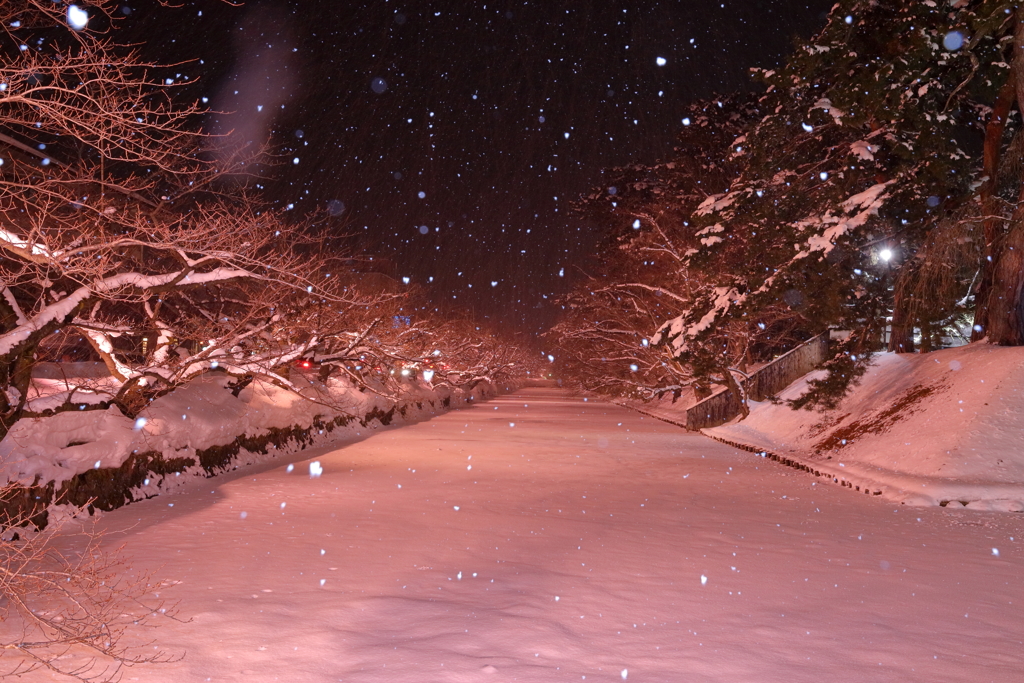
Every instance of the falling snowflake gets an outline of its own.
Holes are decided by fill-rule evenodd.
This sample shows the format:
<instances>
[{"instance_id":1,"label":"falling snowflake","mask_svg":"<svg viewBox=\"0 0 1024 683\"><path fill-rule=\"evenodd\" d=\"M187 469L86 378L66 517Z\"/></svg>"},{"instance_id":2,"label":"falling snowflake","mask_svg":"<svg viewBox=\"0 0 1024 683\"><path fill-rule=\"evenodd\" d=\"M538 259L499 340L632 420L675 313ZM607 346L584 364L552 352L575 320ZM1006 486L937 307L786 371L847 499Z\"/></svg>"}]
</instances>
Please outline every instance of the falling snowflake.
<instances>
[{"instance_id":1,"label":"falling snowflake","mask_svg":"<svg viewBox=\"0 0 1024 683\"><path fill-rule=\"evenodd\" d=\"M68 22L72 29L79 31L86 29L89 19L89 15L85 10L74 4L68 6L66 15Z\"/></svg>"}]
</instances>

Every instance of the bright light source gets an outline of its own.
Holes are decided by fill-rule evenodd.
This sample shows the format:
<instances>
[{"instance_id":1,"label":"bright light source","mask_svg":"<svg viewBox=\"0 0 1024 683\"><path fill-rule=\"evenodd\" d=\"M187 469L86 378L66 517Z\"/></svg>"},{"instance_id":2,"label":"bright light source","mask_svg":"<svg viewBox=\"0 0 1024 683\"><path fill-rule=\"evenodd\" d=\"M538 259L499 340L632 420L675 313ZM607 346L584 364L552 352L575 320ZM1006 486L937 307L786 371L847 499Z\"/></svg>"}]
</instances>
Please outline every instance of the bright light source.
<instances>
[{"instance_id":1,"label":"bright light source","mask_svg":"<svg viewBox=\"0 0 1024 683\"><path fill-rule=\"evenodd\" d=\"M70 26L77 31L84 30L88 24L89 16L85 10L73 4L68 6L67 13L67 19Z\"/></svg>"},{"instance_id":2,"label":"bright light source","mask_svg":"<svg viewBox=\"0 0 1024 683\"><path fill-rule=\"evenodd\" d=\"M434 370L428 370L424 370L423 375L423 379L427 382L431 382L435 373L434 374Z\"/></svg>"},{"instance_id":3,"label":"bright light source","mask_svg":"<svg viewBox=\"0 0 1024 683\"><path fill-rule=\"evenodd\" d=\"M550 362L554 362L555 359L553 355L548 355L547 358L549 361Z\"/></svg>"},{"instance_id":4,"label":"bright light source","mask_svg":"<svg viewBox=\"0 0 1024 683\"><path fill-rule=\"evenodd\" d=\"M884 249L879 253L879 257L884 261L888 262L893 257L893 252L888 249Z\"/></svg>"},{"instance_id":5,"label":"bright light source","mask_svg":"<svg viewBox=\"0 0 1024 683\"><path fill-rule=\"evenodd\" d=\"M633 223L632 225L633 229L639 229L641 226L641 221L637 218Z\"/></svg>"},{"instance_id":6,"label":"bright light source","mask_svg":"<svg viewBox=\"0 0 1024 683\"><path fill-rule=\"evenodd\" d=\"M667 60L663 57L657 57L656 60L656 64L659 66L664 66L667 64Z\"/></svg>"}]
</instances>

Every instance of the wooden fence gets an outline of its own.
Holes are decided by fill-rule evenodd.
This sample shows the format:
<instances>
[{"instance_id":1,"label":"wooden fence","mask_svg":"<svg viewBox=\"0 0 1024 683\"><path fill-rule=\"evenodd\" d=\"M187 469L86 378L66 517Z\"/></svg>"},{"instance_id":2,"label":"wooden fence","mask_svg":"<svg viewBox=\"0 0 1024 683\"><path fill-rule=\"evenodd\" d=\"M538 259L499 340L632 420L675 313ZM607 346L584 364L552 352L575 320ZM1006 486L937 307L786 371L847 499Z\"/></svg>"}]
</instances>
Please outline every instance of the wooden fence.
<instances>
[{"instance_id":1,"label":"wooden fence","mask_svg":"<svg viewBox=\"0 0 1024 683\"><path fill-rule=\"evenodd\" d=\"M750 400L761 401L779 392L793 382L820 365L827 359L829 336L826 332L807 341L752 373L741 383ZM694 431L723 424L740 413L740 397L734 395L731 390L726 389L707 398L688 409L686 416L686 429Z\"/></svg>"}]
</instances>

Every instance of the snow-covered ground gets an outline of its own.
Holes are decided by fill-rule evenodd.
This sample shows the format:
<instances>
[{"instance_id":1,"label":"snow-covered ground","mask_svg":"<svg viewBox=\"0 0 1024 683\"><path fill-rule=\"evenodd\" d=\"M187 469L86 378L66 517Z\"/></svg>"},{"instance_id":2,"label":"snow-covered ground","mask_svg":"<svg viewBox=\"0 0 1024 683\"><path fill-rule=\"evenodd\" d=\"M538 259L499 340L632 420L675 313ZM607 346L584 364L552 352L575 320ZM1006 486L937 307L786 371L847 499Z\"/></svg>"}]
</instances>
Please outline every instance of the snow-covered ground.
<instances>
[{"instance_id":1,"label":"snow-covered ground","mask_svg":"<svg viewBox=\"0 0 1024 683\"><path fill-rule=\"evenodd\" d=\"M861 382L836 410L827 412L797 411L767 402L752 404L751 416L741 422L705 431L711 435L769 450L863 489L878 491L887 499L911 505L946 505L1024 512L1024 349L977 343L925 354L879 354ZM806 390L805 378L780 393L782 399L797 397Z\"/></svg>"},{"instance_id":2,"label":"snow-covered ground","mask_svg":"<svg viewBox=\"0 0 1024 683\"><path fill-rule=\"evenodd\" d=\"M124 543L137 568L154 570L161 599L179 600L183 623L168 621L143 635L186 657L178 663L127 670L124 681L166 682L413 683L614 681L667 682L1019 681L1024 670L1024 581L1024 515L945 508L912 508L850 491L614 405L568 398L556 389L531 388L423 422L295 456L305 459L260 465L106 514L98 521L111 547ZM308 461L318 461L324 474L311 479Z\"/></svg>"}]
</instances>

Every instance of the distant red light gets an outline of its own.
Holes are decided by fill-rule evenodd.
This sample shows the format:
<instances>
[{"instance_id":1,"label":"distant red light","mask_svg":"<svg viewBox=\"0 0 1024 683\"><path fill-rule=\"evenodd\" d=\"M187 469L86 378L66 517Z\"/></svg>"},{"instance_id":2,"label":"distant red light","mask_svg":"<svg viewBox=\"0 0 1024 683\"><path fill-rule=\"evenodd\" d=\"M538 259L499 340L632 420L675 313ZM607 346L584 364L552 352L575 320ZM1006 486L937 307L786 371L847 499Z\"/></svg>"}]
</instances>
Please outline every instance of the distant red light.
<instances>
[{"instance_id":1,"label":"distant red light","mask_svg":"<svg viewBox=\"0 0 1024 683\"><path fill-rule=\"evenodd\" d=\"M302 364L303 367L306 368L310 367L310 363L308 361L304 361Z\"/></svg>"}]
</instances>

